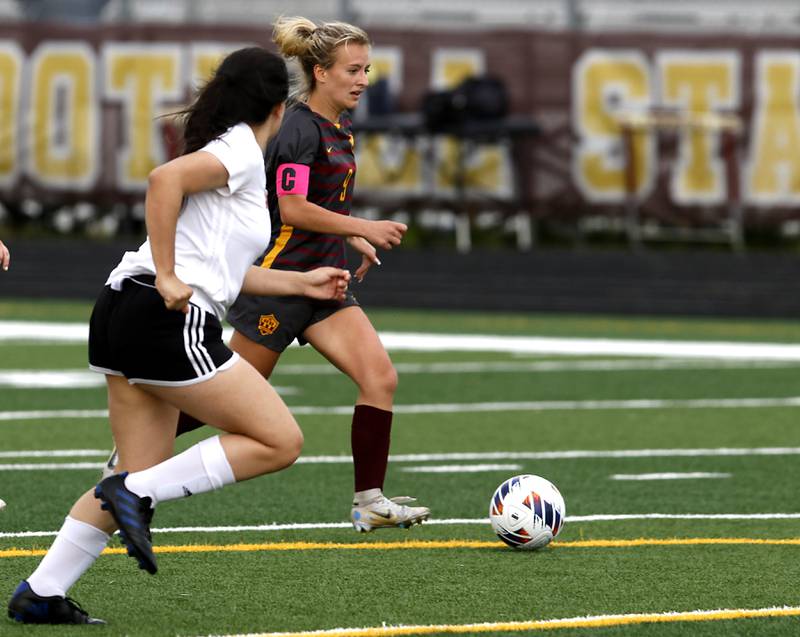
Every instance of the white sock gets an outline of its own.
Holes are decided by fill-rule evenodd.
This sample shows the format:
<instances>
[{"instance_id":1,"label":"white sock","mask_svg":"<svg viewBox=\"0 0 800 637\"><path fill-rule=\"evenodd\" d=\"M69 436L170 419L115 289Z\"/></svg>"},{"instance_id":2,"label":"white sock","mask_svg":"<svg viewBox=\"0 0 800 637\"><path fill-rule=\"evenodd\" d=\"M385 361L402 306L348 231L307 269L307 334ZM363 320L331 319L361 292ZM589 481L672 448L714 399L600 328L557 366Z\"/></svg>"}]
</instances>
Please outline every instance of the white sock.
<instances>
[{"instance_id":1,"label":"white sock","mask_svg":"<svg viewBox=\"0 0 800 637\"><path fill-rule=\"evenodd\" d=\"M52 545L34 572L27 580L32 590L40 596L65 596L70 587L88 570L103 550L110 538L105 532L89 524L67 516Z\"/></svg>"},{"instance_id":2,"label":"white sock","mask_svg":"<svg viewBox=\"0 0 800 637\"><path fill-rule=\"evenodd\" d=\"M383 495L381 489L377 488L356 492L354 493L354 501L357 506L363 506L372 502Z\"/></svg>"},{"instance_id":3,"label":"white sock","mask_svg":"<svg viewBox=\"0 0 800 637\"><path fill-rule=\"evenodd\" d=\"M176 499L221 488L235 482L234 474L225 454L218 435L194 445L180 454L145 470L129 474L125 480L126 487L141 497L151 497L154 508L158 502Z\"/></svg>"}]
</instances>

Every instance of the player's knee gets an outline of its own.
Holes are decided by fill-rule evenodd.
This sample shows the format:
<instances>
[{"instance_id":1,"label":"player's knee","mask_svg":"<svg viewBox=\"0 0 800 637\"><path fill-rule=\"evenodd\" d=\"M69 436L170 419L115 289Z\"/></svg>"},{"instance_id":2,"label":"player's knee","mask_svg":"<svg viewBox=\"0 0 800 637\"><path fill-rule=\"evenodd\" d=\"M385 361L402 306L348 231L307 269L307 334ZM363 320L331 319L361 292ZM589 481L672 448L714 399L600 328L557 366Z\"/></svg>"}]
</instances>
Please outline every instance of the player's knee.
<instances>
[{"instance_id":1,"label":"player's knee","mask_svg":"<svg viewBox=\"0 0 800 637\"><path fill-rule=\"evenodd\" d=\"M359 382L359 387L363 395L371 397L375 400L391 399L397 390L398 377L397 376L397 371L391 363L379 367L370 369L370 373Z\"/></svg>"},{"instance_id":2,"label":"player's knee","mask_svg":"<svg viewBox=\"0 0 800 637\"><path fill-rule=\"evenodd\" d=\"M297 426L283 433L279 441L274 448L274 459L281 468L285 468L292 465L300 455L304 442L302 431Z\"/></svg>"},{"instance_id":3,"label":"player's knee","mask_svg":"<svg viewBox=\"0 0 800 637\"><path fill-rule=\"evenodd\" d=\"M398 386L398 374L392 363L388 363L371 375L370 382L374 390L383 395L390 397L394 395Z\"/></svg>"},{"instance_id":4,"label":"player's knee","mask_svg":"<svg viewBox=\"0 0 800 637\"><path fill-rule=\"evenodd\" d=\"M300 455L304 444L304 437L300 429L296 428L291 435L287 437L286 446L286 451L287 459L289 459L289 464L293 464Z\"/></svg>"}]
</instances>

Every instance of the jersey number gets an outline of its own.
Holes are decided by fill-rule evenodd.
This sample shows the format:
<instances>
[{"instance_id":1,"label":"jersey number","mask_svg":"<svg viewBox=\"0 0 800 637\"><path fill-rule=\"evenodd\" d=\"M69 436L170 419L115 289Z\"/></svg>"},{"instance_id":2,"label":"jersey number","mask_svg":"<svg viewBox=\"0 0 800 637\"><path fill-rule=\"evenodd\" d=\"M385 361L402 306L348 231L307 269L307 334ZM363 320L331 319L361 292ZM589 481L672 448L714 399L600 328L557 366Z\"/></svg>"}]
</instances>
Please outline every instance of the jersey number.
<instances>
[{"instance_id":1,"label":"jersey number","mask_svg":"<svg viewBox=\"0 0 800 637\"><path fill-rule=\"evenodd\" d=\"M346 198L346 194L348 185L353 173L352 167L348 172L343 182L342 187L342 191L339 198L339 202L344 202Z\"/></svg>"}]
</instances>

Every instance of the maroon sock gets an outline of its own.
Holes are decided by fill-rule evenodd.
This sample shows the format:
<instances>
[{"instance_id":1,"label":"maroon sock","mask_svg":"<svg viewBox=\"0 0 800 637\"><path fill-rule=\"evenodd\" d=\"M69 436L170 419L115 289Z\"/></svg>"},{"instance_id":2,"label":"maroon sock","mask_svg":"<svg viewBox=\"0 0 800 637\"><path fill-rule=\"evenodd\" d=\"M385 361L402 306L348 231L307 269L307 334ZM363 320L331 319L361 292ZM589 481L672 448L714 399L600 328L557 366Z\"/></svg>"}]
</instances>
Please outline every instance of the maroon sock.
<instances>
[{"instance_id":1,"label":"maroon sock","mask_svg":"<svg viewBox=\"0 0 800 637\"><path fill-rule=\"evenodd\" d=\"M355 405L351 433L351 443L354 468L355 492L376 488L382 489L387 468L392 419L393 413L368 405Z\"/></svg>"},{"instance_id":2,"label":"maroon sock","mask_svg":"<svg viewBox=\"0 0 800 637\"><path fill-rule=\"evenodd\" d=\"M191 416L183 412L181 412L179 416L178 424L176 433L176 437L194 430L203 426L203 423Z\"/></svg>"}]
</instances>

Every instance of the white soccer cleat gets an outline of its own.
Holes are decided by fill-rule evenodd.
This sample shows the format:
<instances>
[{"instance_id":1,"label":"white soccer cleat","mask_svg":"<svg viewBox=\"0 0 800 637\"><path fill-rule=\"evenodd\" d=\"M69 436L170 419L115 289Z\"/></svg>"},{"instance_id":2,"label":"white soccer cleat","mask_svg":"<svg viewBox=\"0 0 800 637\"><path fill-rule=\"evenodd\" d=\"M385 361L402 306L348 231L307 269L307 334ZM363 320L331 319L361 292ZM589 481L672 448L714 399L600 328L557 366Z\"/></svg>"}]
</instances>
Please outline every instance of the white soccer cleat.
<instances>
[{"instance_id":1,"label":"white soccer cleat","mask_svg":"<svg viewBox=\"0 0 800 637\"><path fill-rule=\"evenodd\" d=\"M416 507L406 506L407 503L416 502L414 498L402 496L389 499L382 495L371 502L361 506L354 502L351 512L351 518L354 528L359 532L369 532L378 528L408 528L415 524L420 524L429 518L430 510L426 507Z\"/></svg>"}]
</instances>

